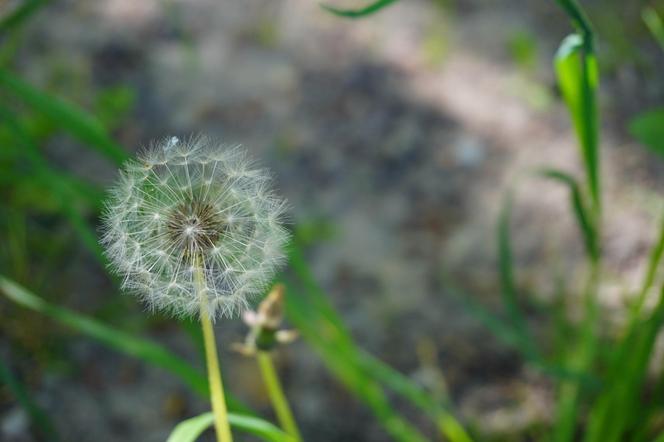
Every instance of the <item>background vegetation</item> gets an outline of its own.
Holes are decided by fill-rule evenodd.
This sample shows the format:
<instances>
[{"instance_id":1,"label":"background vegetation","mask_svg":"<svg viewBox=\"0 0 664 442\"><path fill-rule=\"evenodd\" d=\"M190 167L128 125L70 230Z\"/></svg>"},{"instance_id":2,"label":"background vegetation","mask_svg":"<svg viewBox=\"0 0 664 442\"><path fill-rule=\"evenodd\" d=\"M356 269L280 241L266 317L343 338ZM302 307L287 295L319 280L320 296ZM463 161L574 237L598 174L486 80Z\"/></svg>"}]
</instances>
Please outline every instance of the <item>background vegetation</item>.
<instances>
[{"instance_id":1,"label":"background vegetation","mask_svg":"<svg viewBox=\"0 0 664 442\"><path fill-rule=\"evenodd\" d=\"M286 388L306 440L449 440L664 441L664 382L658 338L664 318L661 259L664 248L661 183L655 179L664 149L664 82L664 6L653 2L589 2L585 9L572 0L528 4L535 22L552 20L549 28L518 26L500 35L505 66L513 73L514 94L533 115L554 115L545 123L570 136L555 154L572 158L566 163L530 162L518 164L499 185L492 229L473 234L494 258L486 275L484 258L457 256L447 236L436 243L450 258L432 263L434 279L419 286L398 286L403 304L381 297L379 285L354 281L354 269L333 273L319 250L338 250L345 227L381 220L336 219L333 212L353 196L342 193L327 211L300 205L323 197L322 191L307 198L293 197L312 180L317 190L335 186L336 176L362 178L334 169L336 149L350 151L351 163L369 152L388 152L368 160L370 167L387 174L367 187L360 178L356 189L381 194L404 169L418 163L418 143L435 146L438 141L404 131L384 139L364 127L392 127L401 112L446 128L447 120L470 114L480 122L511 110L510 103L462 103L446 116L434 106L413 110L417 87L405 88L408 75L425 82L434 101L454 102L454 95L436 96L434 85L447 81L446 66L455 66L452 45L490 60L481 47L492 39L472 32L504 23L512 14L507 3L501 17L483 3L381 1L356 9L285 1L274 21L251 10L264 4L201 6L221 13L241 9L250 24L232 49L217 45L199 53L202 31L187 19L183 2L155 2L148 12L116 2L122 18L155 13L156 37L176 42L185 72L160 77L159 67L170 59L139 63L133 46L109 45L77 71L55 56L58 42L39 39L76 30L94 40L95 26L78 22L57 9L81 7L81 17L98 17L76 2L25 1L4 3L0 29L0 315L2 440L165 440L178 421L198 415L167 440L193 440L211 424L206 409L207 382L201 369L201 337L192 324L144 314L133 299L118 295L117 282L107 275L96 231L105 188L119 165L157 133L158 119L171 114L175 132L196 132L219 124L224 136L287 123L258 151L280 178L296 210L287 270L277 278L286 285L287 319L305 341L280 353ZM302 34L287 32L313 13L326 29L373 33L376 47L404 63L396 79L380 80L380 69L318 86L315 82L335 69L323 63L290 80L278 63L261 73L262 62L299 35L303 52ZM251 96L251 84L236 94L251 97L239 107L229 98L208 109L205 87L229 88L225 76L276 76L294 88L307 87L303 112L322 116L336 107L344 109L311 136L304 117L285 123L279 94ZM222 355L227 381L244 373L245 381L230 384L233 423L248 438L288 440L274 424L259 379L231 352ZM621 184L635 176L644 182L637 194L652 229L629 255L636 267L617 265L615 238L643 225L616 222L611 213L625 209L612 200ZM575 225L556 238L552 219L525 218L519 210L522 192L545 181L541 193L564 191L564 210ZM225 50L242 54L248 41L256 59L209 82L189 81L186 68L221 70L214 55ZM130 409L158 410L139 422L104 412L115 381L137 391ZM203 104L191 113L144 87L147 81L183 84L171 94L191 94ZM470 137L445 144L461 146L455 166L440 160L439 174L462 174L481 152ZM540 396L498 389L494 397L480 395L481 407L463 406L472 388L491 389L485 379L514 386L519 378ZM525 255L515 247L522 233L538 243L561 241L561 256ZM445 355L480 345L485 339L496 353L481 353L474 373ZM460 330L444 326L457 315L481 331L468 332L460 348L444 347L441 339ZM432 188L448 185L450 193L432 193L435 198L482 198L465 187L441 181L436 170L425 178ZM437 223L434 203L411 214L418 223ZM327 51L354 42L350 39L312 50L317 57L334 59ZM521 130L518 148L527 150L539 133ZM416 57L401 48L415 32L421 51ZM381 305L405 305L410 316L387 315ZM458 310L444 310L417 290L445 299ZM341 98L325 101L326 87L346 87ZM417 13L430 15L429 30L415 29ZM534 399L543 403L543 416L524 413ZM436 329L413 325L426 315L435 315ZM472 178L495 185L494 175L481 169ZM614 166L634 155L626 149L638 149L634 168ZM86 407L99 407L101 420L86 420ZM487 143L510 144L497 129ZM343 289L349 286L366 299L346 299ZM358 134L342 131L351 119L358 119ZM240 324L230 331L227 340L242 340ZM384 13L386 31L373 27ZM481 78L498 78L502 71L497 68ZM61 400L77 401L82 401L59 410ZM546 44L557 47L551 64ZM406 242L423 241L404 232ZM390 107L385 116L372 106ZM307 109L309 96L321 100ZM469 64L480 76L482 64ZM395 93L407 99L395 106ZM311 387L314 399L300 392ZM84 364L99 361L92 372ZM469 124L465 132L483 131Z\"/></svg>"}]
</instances>

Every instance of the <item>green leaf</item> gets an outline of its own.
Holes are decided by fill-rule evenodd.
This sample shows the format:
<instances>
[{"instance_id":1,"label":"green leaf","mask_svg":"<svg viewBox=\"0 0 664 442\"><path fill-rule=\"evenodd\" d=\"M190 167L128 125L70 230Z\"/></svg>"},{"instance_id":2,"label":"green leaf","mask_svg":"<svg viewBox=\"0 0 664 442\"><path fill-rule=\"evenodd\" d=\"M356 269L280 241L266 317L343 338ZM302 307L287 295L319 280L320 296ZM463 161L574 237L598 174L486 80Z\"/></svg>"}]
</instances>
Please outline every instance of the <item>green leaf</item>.
<instances>
[{"instance_id":1,"label":"green leaf","mask_svg":"<svg viewBox=\"0 0 664 442\"><path fill-rule=\"evenodd\" d=\"M365 7L357 9L342 9L338 8L325 4L321 4L321 7L335 15L347 18L359 18L367 16L377 12L395 2L397 0L378 0L373 3Z\"/></svg>"},{"instance_id":2,"label":"green leaf","mask_svg":"<svg viewBox=\"0 0 664 442\"><path fill-rule=\"evenodd\" d=\"M629 124L629 131L638 141L646 146L659 155L664 155L664 108L658 108L641 113L631 120Z\"/></svg>"},{"instance_id":3,"label":"green leaf","mask_svg":"<svg viewBox=\"0 0 664 442\"><path fill-rule=\"evenodd\" d=\"M8 299L26 308L33 310L96 340L112 349L144 361L152 365L160 367L170 372L179 378L194 391L206 398L209 394L207 378L199 371L195 369L188 363L157 344L145 339L138 338L131 334L113 328L97 320L47 302L10 279L0 275L0 289ZM250 413L247 407L231 396L227 395L229 409L246 413Z\"/></svg>"},{"instance_id":4,"label":"green leaf","mask_svg":"<svg viewBox=\"0 0 664 442\"><path fill-rule=\"evenodd\" d=\"M228 418L230 425L234 428L241 430L259 437L263 440L273 442L290 442L294 440L291 437L272 424L264 420L252 416L229 413ZM195 442L202 433L213 425L214 419L212 412L207 412L200 415L181 422L174 429L167 440L167 442Z\"/></svg>"},{"instance_id":5,"label":"green leaf","mask_svg":"<svg viewBox=\"0 0 664 442\"><path fill-rule=\"evenodd\" d=\"M588 182L588 186L594 205L599 207L600 193L598 131L598 119L596 99L598 84L598 72L596 59L594 53L589 52L589 45L580 34L573 34L564 39L555 57L555 67L561 92L566 103L578 138Z\"/></svg>"},{"instance_id":6,"label":"green leaf","mask_svg":"<svg viewBox=\"0 0 664 442\"><path fill-rule=\"evenodd\" d=\"M128 153L112 140L102 125L94 117L75 106L37 89L22 80L5 69L0 69L0 87L4 88L7 92L16 95L26 103L85 144L97 150L119 165L129 157Z\"/></svg>"}]
</instances>

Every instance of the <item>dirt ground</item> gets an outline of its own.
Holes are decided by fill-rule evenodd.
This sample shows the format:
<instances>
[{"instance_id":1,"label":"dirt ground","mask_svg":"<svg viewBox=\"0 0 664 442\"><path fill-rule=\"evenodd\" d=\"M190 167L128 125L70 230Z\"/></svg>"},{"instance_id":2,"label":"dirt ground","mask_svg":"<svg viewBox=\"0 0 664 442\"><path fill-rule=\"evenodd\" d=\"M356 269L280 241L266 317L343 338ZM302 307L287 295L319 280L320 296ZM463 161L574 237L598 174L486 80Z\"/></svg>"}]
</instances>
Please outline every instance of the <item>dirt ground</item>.
<instances>
[{"instance_id":1,"label":"dirt ground","mask_svg":"<svg viewBox=\"0 0 664 442\"><path fill-rule=\"evenodd\" d=\"M486 435L520 435L551 420L552 391L549 382L491 336L442 285L441 274L449 274L466 293L489 306L498 307L494 227L504 192L525 171L542 164L581 173L569 120L555 91L550 61L559 41L571 30L553 2L507 2L476 1L450 8L426 1L403 0L368 20L346 21L330 16L309 0L90 1L54 1L32 22L19 67L27 81L52 86L62 95L85 104L85 92L125 83L136 89L136 106L129 119L113 134L123 145L136 148L157 137L203 133L246 146L260 162L272 169L280 191L290 201L294 222L323 218L334 227L334 239L316 245L308 255L315 273L362 347L434 389L447 388L464 418ZM50 373L40 381L38 397L66 441L164 441L176 421L206 408L164 372L109 352L81 337L71 339L66 350L77 370ZM627 117L664 97L662 84L645 86L638 65L626 64L608 74L601 94L605 118L602 137L607 277L602 294L608 322L619 321L624 294L638 282L662 210L663 162L627 138L624 126ZM513 224L519 284L543 300L552 295L557 273L574 284L583 250L563 189L535 178L519 180ZM303 342L284 352L278 364L307 441L386 441L388 437L368 411L338 384ZM234 393L270 413L253 364L222 350L223 363ZM78 160L80 150L65 139L49 148L54 161L102 184L111 183L116 170L98 160ZM90 312L105 299L88 299L90 286L108 286L101 269L91 268L89 280L69 282L72 306ZM535 36L536 56L530 68L519 67L509 56L508 43L517 32ZM19 408L8 408L0 417L0 440L25 441L26 418ZM147 332L189 358L197 356L175 327L160 326ZM218 329L224 345L242 338L240 320ZM416 423L433 435L424 418L407 409ZM547 322L533 310L532 325Z\"/></svg>"}]
</instances>

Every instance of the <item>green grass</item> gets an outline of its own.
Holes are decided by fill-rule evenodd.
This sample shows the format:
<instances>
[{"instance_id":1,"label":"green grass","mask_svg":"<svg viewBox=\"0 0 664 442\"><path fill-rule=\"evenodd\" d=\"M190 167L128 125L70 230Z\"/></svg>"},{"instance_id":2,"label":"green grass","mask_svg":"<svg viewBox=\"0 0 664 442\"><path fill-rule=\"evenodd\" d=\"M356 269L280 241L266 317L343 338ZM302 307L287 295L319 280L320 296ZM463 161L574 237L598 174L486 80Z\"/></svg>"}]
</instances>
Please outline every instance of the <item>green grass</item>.
<instances>
[{"instance_id":1,"label":"green grass","mask_svg":"<svg viewBox=\"0 0 664 442\"><path fill-rule=\"evenodd\" d=\"M341 17L350 18L363 18L373 14L396 2L396 0L378 0L369 4L370 5L355 9L343 9L335 7L322 3L321 7L333 14Z\"/></svg>"},{"instance_id":2,"label":"green grass","mask_svg":"<svg viewBox=\"0 0 664 442\"><path fill-rule=\"evenodd\" d=\"M494 314L468 294L461 293L446 276L442 285L506 345L517 350L526 363L550 377L556 389L556 412L546 438L561 442L580 440L594 442L663 440L660 423L664 410L664 377L660 372L651 380L647 370L653 356L656 338L664 321L664 294L660 293L656 307L648 309L646 299L658 284L664 245L664 223L651 253L643 282L629 308L625 328L618 334L603 333L604 323L600 313L599 284L604 275L602 264L602 190L598 100L599 76L593 29L577 1L557 0L576 30L562 42L553 62L558 84L578 141L582 176L543 167L534 174L565 186L587 258L583 287L561 286L554 303L545 305L544 310L553 312L554 334L559 341L555 352L549 355L530 329L524 307L530 302L518 285L512 246L511 216L514 199L512 189L506 196L496 230L502 311ZM5 148L0 154L0 164L7 166L0 180L17 195L38 193L45 208L33 207L33 199L18 198L2 203L12 234L7 255L12 264L0 279L0 289L4 298L66 326L110 348L167 371L193 391L207 397L207 380L197 368L158 344L48 301L14 280L6 273L13 270L24 280L31 276L29 243L27 230L21 227L31 215L56 212L102 266L105 261L93 224L103 202L103 192L89 183L51 165L39 147L55 134L66 134L87 149L117 166L129 157L127 151L114 140L108 131L121 125L123 111L132 106L134 92L121 87L99 96L93 112L38 88L7 68L21 41L18 30L48 2L26 0L0 21L0 34L6 42L0 54L0 91L4 100L0 107L0 138ZM405 442L430 440L401 410L414 409L428 418L438 437L455 442L471 442L471 434L456 414L451 398L437 399L419 384L364 350L354 339L329 297L314 278L303 251L311 232L299 228L289 254L289 272L285 273L287 316L337 381L369 409L391 439ZM0 363L0 377L43 435L55 435L51 422L5 363ZM664 153L661 108L639 114L630 124L630 133L655 152ZM275 425L252 416L247 407L233 400L229 407L246 415L232 415L231 424L269 441L289 440ZM181 422L171 435L170 442L193 441L211 425L208 413ZM396 0L378 0L355 9L339 9L323 3L321 7L342 18L361 18L379 12ZM517 63L529 64L534 43L516 37L510 45ZM653 8L644 8L642 17L658 43L662 44L661 20ZM582 321L575 322L566 317L565 305L582 301ZM28 177L14 166L28 167ZM200 340L197 331L192 332L195 341Z\"/></svg>"}]
</instances>

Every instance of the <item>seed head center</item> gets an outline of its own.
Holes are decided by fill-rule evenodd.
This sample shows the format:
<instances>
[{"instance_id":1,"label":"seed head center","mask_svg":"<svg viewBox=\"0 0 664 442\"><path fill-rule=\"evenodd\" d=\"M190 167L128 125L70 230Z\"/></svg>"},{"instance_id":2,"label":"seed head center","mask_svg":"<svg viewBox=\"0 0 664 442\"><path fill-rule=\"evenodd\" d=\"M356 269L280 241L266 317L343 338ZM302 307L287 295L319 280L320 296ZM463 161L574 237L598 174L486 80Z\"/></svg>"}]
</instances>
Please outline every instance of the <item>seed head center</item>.
<instances>
[{"instance_id":1,"label":"seed head center","mask_svg":"<svg viewBox=\"0 0 664 442\"><path fill-rule=\"evenodd\" d=\"M181 204L172 211L168 217L167 227L170 237L179 244L183 248L182 252L188 253L193 252L201 253L213 248L224 232L226 224L223 219L210 203L196 199L191 201Z\"/></svg>"}]
</instances>

